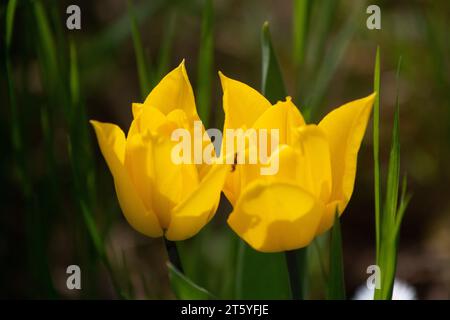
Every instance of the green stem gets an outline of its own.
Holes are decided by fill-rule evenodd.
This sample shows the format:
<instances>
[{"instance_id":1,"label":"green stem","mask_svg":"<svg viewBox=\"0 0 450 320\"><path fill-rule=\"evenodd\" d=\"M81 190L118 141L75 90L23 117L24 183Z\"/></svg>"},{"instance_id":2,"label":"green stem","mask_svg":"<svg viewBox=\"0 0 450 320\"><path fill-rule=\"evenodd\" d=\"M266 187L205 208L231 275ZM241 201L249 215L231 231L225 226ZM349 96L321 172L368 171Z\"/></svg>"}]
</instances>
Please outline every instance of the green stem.
<instances>
[{"instance_id":1,"label":"green stem","mask_svg":"<svg viewBox=\"0 0 450 320\"><path fill-rule=\"evenodd\" d=\"M180 257L175 242L169 240L164 237L164 241L167 252L169 259L169 260L174 267L177 268L180 273L184 274L184 271L182 266Z\"/></svg>"},{"instance_id":2,"label":"green stem","mask_svg":"<svg viewBox=\"0 0 450 320\"><path fill-rule=\"evenodd\" d=\"M291 294L293 300L304 300L304 287L302 281L304 278L306 262L306 248L295 250L285 251L285 256L288 270Z\"/></svg>"}]
</instances>

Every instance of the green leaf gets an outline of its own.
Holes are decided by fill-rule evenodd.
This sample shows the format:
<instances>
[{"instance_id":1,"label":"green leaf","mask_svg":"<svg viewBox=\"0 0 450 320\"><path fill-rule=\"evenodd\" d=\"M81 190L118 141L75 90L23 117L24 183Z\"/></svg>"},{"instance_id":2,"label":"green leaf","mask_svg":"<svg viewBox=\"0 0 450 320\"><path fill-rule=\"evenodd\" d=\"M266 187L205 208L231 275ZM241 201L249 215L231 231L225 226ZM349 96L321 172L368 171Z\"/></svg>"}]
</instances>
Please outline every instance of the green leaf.
<instances>
[{"instance_id":1,"label":"green leaf","mask_svg":"<svg viewBox=\"0 0 450 320\"><path fill-rule=\"evenodd\" d=\"M285 251L285 256L287 265L290 284L291 298L295 300L305 300L306 283L305 282L307 274L307 265L308 247L290 251Z\"/></svg>"},{"instance_id":2,"label":"green leaf","mask_svg":"<svg viewBox=\"0 0 450 320\"><path fill-rule=\"evenodd\" d=\"M128 12L130 20L133 41L135 54L138 73L139 79L141 98L145 99L150 90L149 69L146 60L138 24L134 12L134 10L130 0L128 7Z\"/></svg>"},{"instance_id":3,"label":"green leaf","mask_svg":"<svg viewBox=\"0 0 450 320\"><path fill-rule=\"evenodd\" d=\"M213 5L212 0L204 0L204 5L202 19L202 24L201 37L198 61L197 98L197 103L199 115L206 127L208 127L211 108L212 73L214 54L214 35L213 31L214 17Z\"/></svg>"},{"instance_id":4,"label":"green leaf","mask_svg":"<svg viewBox=\"0 0 450 320\"><path fill-rule=\"evenodd\" d=\"M284 254L282 253L264 253L258 252L249 247L245 242L241 241L239 249L237 263L236 288L236 299L289 299L291 296L287 267Z\"/></svg>"},{"instance_id":5,"label":"green leaf","mask_svg":"<svg viewBox=\"0 0 450 320\"><path fill-rule=\"evenodd\" d=\"M169 277L172 289L178 299L189 300L205 300L214 299L214 296L205 289L197 285L184 275L179 272L169 261L167 264L169 271Z\"/></svg>"},{"instance_id":6,"label":"green leaf","mask_svg":"<svg viewBox=\"0 0 450 320\"><path fill-rule=\"evenodd\" d=\"M279 64L272 45L269 27L269 23L267 21L263 24L261 42L262 46L262 88L261 90L264 96L272 103L276 103L277 101L285 99L287 95L283 80L282 74L280 70Z\"/></svg>"},{"instance_id":7,"label":"green leaf","mask_svg":"<svg viewBox=\"0 0 450 320\"><path fill-rule=\"evenodd\" d=\"M346 296L345 290L344 273L343 261L342 242L340 222L337 212L335 213L335 220L331 232L330 260L330 268L328 280L327 291L327 299L332 300L345 300Z\"/></svg>"}]
</instances>

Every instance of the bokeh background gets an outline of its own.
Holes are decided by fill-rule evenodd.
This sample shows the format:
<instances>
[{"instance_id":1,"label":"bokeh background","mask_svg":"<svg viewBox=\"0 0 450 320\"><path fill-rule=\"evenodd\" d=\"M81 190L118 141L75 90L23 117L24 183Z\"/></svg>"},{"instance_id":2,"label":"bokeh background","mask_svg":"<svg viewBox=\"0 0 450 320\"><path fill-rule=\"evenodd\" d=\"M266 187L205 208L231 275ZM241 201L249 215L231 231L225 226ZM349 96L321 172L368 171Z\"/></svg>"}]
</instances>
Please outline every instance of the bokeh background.
<instances>
[{"instance_id":1,"label":"bokeh background","mask_svg":"<svg viewBox=\"0 0 450 320\"><path fill-rule=\"evenodd\" d=\"M149 90L184 58L192 85L210 111L205 123L210 127L222 128L223 115L218 70L259 90L261 83L261 25L269 20L274 48L278 56L288 91L298 106L311 108L311 120L316 121L332 108L372 92L375 54L378 44L381 51L381 148L382 170L386 170L397 91L400 107L401 171L408 176L408 189L414 194L404 219L399 244L397 277L414 286L420 299L450 299L450 170L448 164L450 160L450 2L418 0L380 1L311 1L303 48L294 48L293 2L288 0L213 0L213 19L205 22L205 1L129 1L119 0L87 1L46 1L18 0L10 48L6 48L5 23L7 1L0 1L1 34L0 121L0 208L0 298L118 298L122 296L140 299L172 298L165 264L167 259L162 239L150 239L140 235L127 224L118 206L110 173L101 155L88 119L117 123L126 131L131 121L131 103L142 100L132 31L134 22L140 34L144 55L149 67ZM355 192L341 220L347 293L351 297L357 287L367 281L366 267L374 263L375 241L374 220L372 129L370 125L360 151ZM181 255L187 274L199 284L222 297L233 297L237 239L225 224L231 208L224 198L213 222L194 238L181 244ZM202 21L212 25L212 62L206 87L211 94L199 93L205 73L205 59L201 57ZM80 265L82 272L82 291L66 289L66 267L72 264ZM316 264L310 263L310 298L323 298L323 280ZM81 7L82 30L66 29L66 9L72 3ZM366 8L371 3L381 7L382 30L368 30ZM395 77L400 56L402 60L400 78Z\"/></svg>"}]
</instances>

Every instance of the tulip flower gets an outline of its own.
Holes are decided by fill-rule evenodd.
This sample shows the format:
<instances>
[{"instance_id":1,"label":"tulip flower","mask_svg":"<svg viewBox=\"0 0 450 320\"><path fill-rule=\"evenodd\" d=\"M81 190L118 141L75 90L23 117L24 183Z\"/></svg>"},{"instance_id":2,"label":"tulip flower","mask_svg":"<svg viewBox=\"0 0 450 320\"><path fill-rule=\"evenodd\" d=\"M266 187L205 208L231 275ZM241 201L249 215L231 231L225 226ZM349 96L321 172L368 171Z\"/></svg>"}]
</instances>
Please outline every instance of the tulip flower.
<instances>
[{"instance_id":1,"label":"tulip flower","mask_svg":"<svg viewBox=\"0 0 450 320\"><path fill-rule=\"evenodd\" d=\"M229 167L215 160L211 165L188 163L175 164L171 156L172 150L176 143L171 138L172 131L181 127L192 132L194 121L199 121L192 88L188 79L183 61L178 67L165 76L157 86L152 90L143 103L132 103L133 120L127 135L115 124L92 121L101 151L113 176L118 201L125 217L131 226L141 233L150 237L164 237L172 241L186 239L195 235L213 216L217 208L225 179Z\"/></svg>"},{"instance_id":2,"label":"tulip flower","mask_svg":"<svg viewBox=\"0 0 450 320\"><path fill-rule=\"evenodd\" d=\"M238 164L228 176L223 191L233 206L233 210L228 219L229 226L245 241L256 250L263 252L278 252L292 250L307 246L316 236L325 232L333 225L335 213L342 214L352 195L357 165L357 156L372 108L375 94L346 104L332 111L323 118L318 125L306 124L301 114L289 97L273 105L263 96L249 86L220 74L223 90L223 106L225 113L224 129L235 128L279 129L279 145L274 147L268 159L268 165L276 156L279 163L279 171L273 175L260 175L259 164Z\"/></svg>"}]
</instances>

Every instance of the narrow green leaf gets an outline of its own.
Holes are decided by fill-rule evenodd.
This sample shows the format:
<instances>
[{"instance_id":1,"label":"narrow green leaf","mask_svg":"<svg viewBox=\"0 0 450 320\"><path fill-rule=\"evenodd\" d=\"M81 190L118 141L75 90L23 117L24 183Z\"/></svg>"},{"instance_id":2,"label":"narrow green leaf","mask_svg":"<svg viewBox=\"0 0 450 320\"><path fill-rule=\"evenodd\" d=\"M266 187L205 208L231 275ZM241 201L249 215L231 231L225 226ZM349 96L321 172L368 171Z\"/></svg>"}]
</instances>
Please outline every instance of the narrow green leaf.
<instances>
[{"instance_id":1,"label":"narrow green leaf","mask_svg":"<svg viewBox=\"0 0 450 320\"><path fill-rule=\"evenodd\" d=\"M80 94L79 79L78 62L77 53L75 45L73 41L70 41L70 57L69 55L70 63L70 94L72 106L78 106L80 102Z\"/></svg>"},{"instance_id":2,"label":"narrow green leaf","mask_svg":"<svg viewBox=\"0 0 450 320\"><path fill-rule=\"evenodd\" d=\"M198 109L200 118L204 122L206 127L208 127L211 108L212 73L214 54L214 35L213 31L214 17L213 3L212 0L204 0L204 4L202 18L202 25L200 47L198 59L197 100Z\"/></svg>"},{"instance_id":3,"label":"narrow green leaf","mask_svg":"<svg viewBox=\"0 0 450 320\"><path fill-rule=\"evenodd\" d=\"M176 12L172 12L166 22L164 33L162 39L162 43L158 55L158 60L156 69L156 73L153 77L151 84L153 88L162 78L169 70L170 60L170 56L172 49L173 42L175 35L175 30L177 18Z\"/></svg>"},{"instance_id":4,"label":"narrow green leaf","mask_svg":"<svg viewBox=\"0 0 450 320\"><path fill-rule=\"evenodd\" d=\"M178 299L185 300L208 300L216 298L205 289L197 285L184 275L179 272L169 261L167 264L169 271L169 277L172 289Z\"/></svg>"},{"instance_id":5,"label":"narrow green leaf","mask_svg":"<svg viewBox=\"0 0 450 320\"><path fill-rule=\"evenodd\" d=\"M396 229L396 234L399 234L401 224L407 207L412 197L412 195L411 194L407 194L407 179L406 174L403 178L402 185L402 190L399 207L397 211L396 218L396 224L395 231Z\"/></svg>"},{"instance_id":6,"label":"narrow green leaf","mask_svg":"<svg viewBox=\"0 0 450 320\"><path fill-rule=\"evenodd\" d=\"M6 14L6 27L5 25L6 34L5 39L6 37L6 49L9 51L11 44L15 14L17 5L17 0L10 0L7 5Z\"/></svg>"},{"instance_id":7,"label":"narrow green leaf","mask_svg":"<svg viewBox=\"0 0 450 320\"><path fill-rule=\"evenodd\" d=\"M376 236L376 262L378 259L380 248L380 242L381 234L380 236L381 220L381 187L380 174L379 151L379 134L380 102L380 49L378 45L376 55L374 71L374 91L376 95L374 103L373 118L373 145L374 167L374 178L375 214Z\"/></svg>"},{"instance_id":8,"label":"narrow green leaf","mask_svg":"<svg viewBox=\"0 0 450 320\"><path fill-rule=\"evenodd\" d=\"M345 290L344 273L343 261L342 242L340 222L337 212L336 211L334 224L331 231L330 263L330 268L328 280L327 291L327 299L332 300L345 300L346 296Z\"/></svg>"},{"instance_id":9,"label":"narrow green leaf","mask_svg":"<svg viewBox=\"0 0 450 320\"><path fill-rule=\"evenodd\" d=\"M314 86L310 88L305 100L306 101L304 115L307 120L311 121L315 120L321 111L319 108L326 94L325 94L338 67L344 56L350 42L359 25L358 14L361 14L361 4L358 3L355 7L353 12L348 16L347 20L342 28L330 44L330 49L323 55L315 55L318 57L324 57L318 61L320 62L314 70L318 70L315 74L314 81L308 81L314 84Z\"/></svg>"},{"instance_id":10,"label":"narrow green leaf","mask_svg":"<svg viewBox=\"0 0 450 320\"><path fill-rule=\"evenodd\" d=\"M394 226L394 224L397 207L399 192L400 163L400 154L399 131L399 111L397 106L394 118L394 123L392 135L392 143L391 147L388 167L387 180L386 195L385 206L383 215L384 225L383 224L384 229L382 230L389 232L394 231L390 228Z\"/></svg>"},{"instance_id":11,"label":"narrow green leaf","mask_svg":"<svg viewBox=\"0 0 450 320\"><path fill-rule=\"evenodd\" d=\"M272 103L276 103L277 101L285 99L287 95L279 65L276 55L273 48L270 33L269 27L269 23L267 21L263 24L261 42L262 46L262 88L261 90L264 96Z\"/></svg>"},{"instance_id":12,"label":"narrow green leaf","mask_svg":"<svg viewBox=\"0 0 450 320\"><path fill-rule=\"evenodd\" d=\"M293 57L294 63L299 67L303 62L305 54L305 50L307 34L308 18L310 4L310 0L294 0L293 7L294 5L293 12Z\"/></svg>"},{"instance_id":13,"label":"narrow green leaf","mask_svg":"<svg viewBox=\"0 0 450 320\"><path fill-rule=\"evenodd\" d=\"M102 261L107 260L107 256L105 246L99 233L92 214L90 209L86 202L84 193L82 193L83 187L80 182L81 172L77 169L79 168L76 164L76 159L74 153L72 140L75 138L69 136L67 143L68 149L68 153L72 171L72 175L74 186L74 193L79 196L75 198L77 200L79 209L81 212L82 221L83 221L86 227L87 231L96 253ZM118 293L121 290L117 290Z\"/></svg>"},{"instance_id":14,"label":"narrow green leaf","mask_svg":"<svg viewBox=\"0 0 450 320\"><path fill-rule=\"evenodd\" d=\"M13 0L8 2L6 13L6 37L5 50L6 72L6 76L8 87L8 96L10 104L11 116L11 141L14 153L14 157L18 176L25 198L28 199L31 195L31 185L26 166L24 151L22 129L17 105L15 88L10 54L10 50L14 25L14 19L17 6L17 1Z\"/></svg>"},{"instance_id":15,"label":"narrow green leaf","mask_svg":"<svg viewBox=\"0 0 450 320\"><path fill-rule=\"evenodd\" d=\"M44 8L42 2L38 1L34 1L34 9L38 31L39 37L39 41L43 51L44 71L49 71L50 79L46 80L50 82L54 82L57 75L57 59L56 48L53 36L48 18Z\"/></svg>"},{"instance_id":16,"label":"narrow green leaf","mask_svg":"<svg viewBox=\"0 0 450 320\"><path fill-rule=\"evenodd\" d=\"M141 36L138 25L131 2L129 0L128 11L132 33L133 42L135 55L140 87L141 99L145 99L150 90L149 71L145 56L144 50L142 44Z\"/></svg>"},{"instance_id":17,"label":"narrow green leaf","mask_svg":"<svg viewBox=\"0 0 450 320\"><path fill-rule=\"evenodd\" d=\"M321 1L313 1L311 5L315 6L314 15L312 19L313 23L311 30L315 31L315 36L311 38L312 56L313 60L314 70L318 69L317 67L323 62L322 58L325 52L325 48L327 44L327 37L329 34L332 25L336 16L336 12L339 5L340 0L325 0Z\"/></svg>"},{"instance_id":18,"label":"narrow green leaf","mask_svg":"<svg viewBox=\"0 0 450 320\"><path fill-rule=\"evenodd\" d=\"M84 44L80 49L80 60L84 62L85 68L88 69L114 56L111 53L115 51L125 39L129 36L132 31L130 27L130 19L129 15L124 15L111 25L100 32L95 34L84 42ZM170 2L163 0L153 0L151 1L139 1L134 10L137 24L140 25L145 18L154 14L165 6L169 6Z\"/></svg>"},{"instance_id":19,"label":"narrow green leaf","mask_svg":"<svg viewBox=\"0 0 450 320\"><path fill-rule=\"evenodd\" d=\"M396 108L392 133L392 138L387 177L386 194L386 198L381 219L380 234L381 232L379 258L377 262L381 270L381 288L375 290L374 299L383 299L387 300L391 299L394 285L397 262L397 255L399 234L401 221L410 198L406 196L406 180L404 180L403 185L402 195L400 199L400 205L398 205L399 197L400 161L399 115L398 88L397 87ZM397 83L399 80L401 61L400 57L397 72Z\"/></svg>"}]
</instances>

